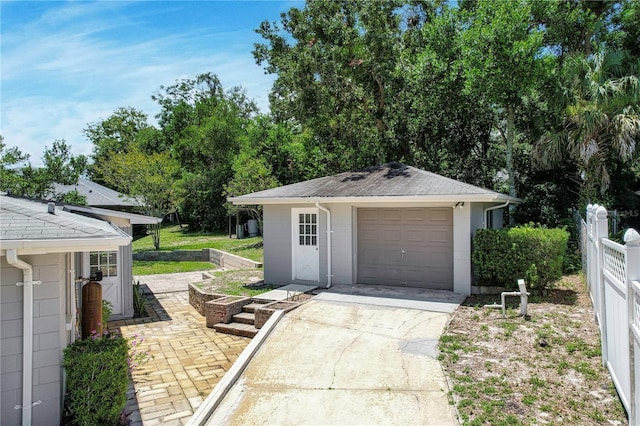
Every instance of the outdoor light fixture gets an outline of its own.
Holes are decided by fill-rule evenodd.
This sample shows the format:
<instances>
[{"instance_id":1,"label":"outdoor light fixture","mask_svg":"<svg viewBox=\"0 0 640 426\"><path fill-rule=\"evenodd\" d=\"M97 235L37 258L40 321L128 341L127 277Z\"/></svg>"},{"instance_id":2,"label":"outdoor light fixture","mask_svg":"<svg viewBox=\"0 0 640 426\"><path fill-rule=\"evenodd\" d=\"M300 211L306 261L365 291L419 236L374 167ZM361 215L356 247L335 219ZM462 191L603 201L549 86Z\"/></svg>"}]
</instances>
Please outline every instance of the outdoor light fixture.
<instances>
[{"instance_id":1,"label":"outdoor light fixture","mask_svg":"<svg viewBox=\"0 0 640 426\"><path fill-rule=\"evenodd\" d=\"M456 203L455 207L457 208L461 208L461 210L464 206L464 202L460 202Z\"/></svg>"}]
</instances>

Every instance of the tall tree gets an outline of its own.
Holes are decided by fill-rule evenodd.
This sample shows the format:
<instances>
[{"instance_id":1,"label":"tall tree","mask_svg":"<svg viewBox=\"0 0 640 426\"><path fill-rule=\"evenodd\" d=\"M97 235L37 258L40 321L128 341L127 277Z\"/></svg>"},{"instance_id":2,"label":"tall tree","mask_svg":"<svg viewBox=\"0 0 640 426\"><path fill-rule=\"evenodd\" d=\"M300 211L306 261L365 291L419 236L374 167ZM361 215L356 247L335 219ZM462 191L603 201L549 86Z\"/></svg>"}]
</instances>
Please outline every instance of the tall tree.
<instances>
[{"instance_id":1,"label":"tall tree","mask_svg":"<svg viewBox=\"0 0 640 426\"><path fill-rule=\"evenodd\" d=\"M390 108L396 144L406 144L409 154L404 158L416 166L471 183L492 188L494 173L504 167L495 158L490 136L496 113L478 93L461 91L465 83L465 76L460 64L462 56L459 40L463 28L458 9L441 6L425 9L428 4L419 9L415 7L408 12L406 18L408 29L405 33L405 48L396 67L396 79L402 82L402 87Z\"/></svg>"},{"instance_id":2,"label":"tall tree","mask_svg":"<svg viewBox=\"0 0 640 426\"><path fill-rule=\"evenodd\" d=\"M219 229L227 225L226 216L224 186L233 176L231 165L240 148L257 108L241 88L235 88L225 91L215 75L208 73L199 75L192 79L183 79L168 87L162 87L163 92L153 96L162 108L158 118L161 132L173 158L177 160L181 168L176 194L183 218L194 228L206 230Z\"/></svg>"},{"instance_id":3,"label":"tall tree","mask_svg":"<svg viewBox=\"0 0 640 426\"><path fill-rule=\"evenodd\" d=\"M466 77L465 90L469 93L474 93L494 107L500 118L494 125L503 137L506 147L506 169L508 176L510 195L516 196L515 176L516 172L513 166L513 150L517 135L516 122L516 114L524 99L532 94L543 77L542 72L544 59L542 30L531 24L531 2L523 0L505 1L478 0L471 8L465 11L465 31L461 32L462 66Z\"/></svg>"},{"instance_id":4,"label":"tall tree","mask_svg":"<svg viewBox=\"0 0 640 426\"><path fill-rule=\"evenodd\" d=\"M147 131L151 128L147 121L147 115L144 113L131 107L120 107L115 110L113 114L106 119L89 124L84 130L84 134L93 145L92 164L89 171L93 180L99 183L105 183L101 170L101 165L106 162L110 161L111 156L115 154L128 152L131 147L135 145L137 139L141 132Z\"/></svg>"},{"instance_id":5,"label":"tall tree","mask_svg":"<svg viewBox=\"0 0 640 426\"><path fill-rule=\"evenodd\" d=\"M55 140L51 148L46 147L42 157L43 167L34 168L29 161L26 166L8 171L3 163L2 172L3 181L1 190L10 191L15 195L43 199L52 199L64 201L64 194L57 194L54 189L54 183L69 185L77 183L78 177L86 170L87 158L82 155L75 156L71 154L71 147L63 140ZM27 160L29 156L23 155L16 147L3 152L2 161L12 165ZM82 202L75 193L69 196L76 202ZM4 143L0 142L1 152L4 148Z\"/></svg>"},{"instance_id":6,"label":"tall tree","mask_svg":"<svg viewBox=\"0 0 640 426\"><path fill-rule=\"evenodd\" d=\"M618 52L602 51L587 59L579 56L567 62L564 70L562 91L565 95L561 101L560 108L563 119L557 128L551 129L542 136L536 148L536 156L543 167L555 167L562 161L568 158L577 163L584 177L586 190L597 188L603 193L611 183L608 166L611 160L626 162L632 159L636 153L636 142L640 136L640 80L637 66L625 70L623 64L624 53Z\"/></svg>"},{"instance_id":7,"label":"tall tree","mask_svg":"<svg viewBox=\"0 0 640 426\"><path fill-rule=\"evenodd\" d=\"M9 148L4 142L4 138L0 134L0 190L5 191L12 189L17 185L16 181L20 179L19 169L19 165L23 163L29 159L29 155L21 152L17 147L13 147Z\"/></svg>"},{"instance_id":8,"label":"tall tree","mask_svg":"<svg viewBox=\"0 0 640 426\"><path fill-rule=\"evenodd\" d=\"M277 74L270 98L272 112L277 122L292 120L311 130L331 172L360 167L392 158L398 159L404 155L406 146L389 143L393 138L388 123L388 105L398 89L393 79L393 75L401 41L401 19L397 9L403 5L400 1L319 1L308 1L303 9L293 8L282 14L280 24L264 21L257 31L267 43L255 45L254 56L258 64L265 66L266 72Z\"/></svg>"},{"instance_id":9,"label":"tall tree","mask_svg":"<svg viewBox=\"0 0 640 426\"><path fill-rule=\"evenodd\" d=\"M168 212L175 210L175 184L178 171L178 164L167 152L148 154L135 147L126 152L113 154L108 163L103 165L101 171L107 184L120 187L124 193L128 195L142 207L147 215L158 217L162 217ZM151 227L154 245L156 249L160 249L159 224Z\"/></svg>"},{"instance_id":10,"label":"tall tree","mask_svg":"<svg viewBox=\"0 0 640 426\"><path fill-rule=\"evenodd\" d=\"M232 167L233 173L233 177L225 187L225 195L229 197L233 197L276 187L280 184L273 176L272 171L265 159L252 156L250 151L246 151L239 154L234 161ZM257 223L260 231L262 233L262 205L249 205L243 207ZM230 214L234 214L238 211L238 207L234 206L229 203L226 208Z\"/></svg>"}]
</instances>

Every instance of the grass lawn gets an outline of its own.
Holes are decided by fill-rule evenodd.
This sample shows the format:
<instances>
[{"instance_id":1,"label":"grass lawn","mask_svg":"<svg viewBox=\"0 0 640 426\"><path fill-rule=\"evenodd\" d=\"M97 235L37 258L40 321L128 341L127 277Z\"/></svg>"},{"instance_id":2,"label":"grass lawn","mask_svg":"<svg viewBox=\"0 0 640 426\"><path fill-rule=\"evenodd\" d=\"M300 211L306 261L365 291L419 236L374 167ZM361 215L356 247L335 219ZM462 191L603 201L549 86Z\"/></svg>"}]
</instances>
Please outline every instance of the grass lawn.
<instances>
[{"instance_id":1,"label":"grass lawn","mask_svg":"<svg viewBox=\"0 0 640 426\"><path fill-rule=\"evenodd\" d=\"M213 279L208 282L197 284L206 291L217 292L231 295L248 296L252 297L270 290L276 287L269 285L265 286L262 281L264 272L260 269L251 269L249 270L239 270L217 271L213 272Z\"/></svg>"},{"instance_id":2,"label":"grass lawn","mask_svg":"<svg viewBox=\"0 0 640 426\"><path fill-rule=\"evenodd\" d=\"M181 250L197 250L205 248L211 248L221 250L259 262L263 261L262 237L255 237L243 239L229 239L227 234L219 233L210 233L188 232L188 228L181 228L177 226L163 227L160 232L160 249L164 251ZM133 243L133 252L151 251L154 250L152 237L148 235L144 237L136 239Z\"/></svg>"},{"instance_id":3,"label":"grass lawn","mask_svg":"<svg viewBox=\"0 0 640 426\"><path fill-rule=\"evenodd\" d=\"M133 275L148 275L198 271L206 271L215 269L217 265L207 262L177 261L137 261L133 260Z\"/></svg>"}]
</instances>

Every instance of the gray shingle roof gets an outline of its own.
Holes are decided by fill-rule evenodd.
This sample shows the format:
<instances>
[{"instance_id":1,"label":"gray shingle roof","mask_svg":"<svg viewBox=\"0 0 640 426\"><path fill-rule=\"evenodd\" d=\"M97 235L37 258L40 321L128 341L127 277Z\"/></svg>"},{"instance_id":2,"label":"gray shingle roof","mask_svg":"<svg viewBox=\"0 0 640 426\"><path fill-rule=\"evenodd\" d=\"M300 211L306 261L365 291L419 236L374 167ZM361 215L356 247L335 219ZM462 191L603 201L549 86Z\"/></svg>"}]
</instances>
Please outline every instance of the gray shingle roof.
<instances>
[{"instance_id":1,"label":"gray shingle roof","mask_svg":"<svg viewBox=\"0 0 640 426\"><path fill-rule=\"evenodd\" d=\"M116 191L91 181L80 177L76 185L68 185L54 184L54 192L65 194L74 190L77 190L80 194L85 196L87 201L87 206L138 206L134 199L132 199Z\"/></svg>"},{"instance_id":2,"label":"gray shingle roof","mask_svg":"<svg viewBox=\"0 0 640 426\"><path fill-rule=\"evenodd\" d=\"M381 166L377 166L353 172L347 172L253 193L230 199L237 203L249 203L254 200L317 198L340 198L389 197L412 197L425 200L432 198L448 198L452 197L494 200L502 200L519 201L512 197L492 191L399 163L390 163Z\"/></svg>"},{"instance_id":3,"label":"gray shingle roof","mask_svg":"<svg viewBox=\"0 0 640 426\"><path fill-rule=\"evenodd\" d=\"M63 211L61 207L56 207L55 214L48 213L48 205L38 202L14 198L0 194L0 241L29 240L61 240L84 239L117 238L122 238L123 234L107 222Z\"/></svg>"}]
</instances>

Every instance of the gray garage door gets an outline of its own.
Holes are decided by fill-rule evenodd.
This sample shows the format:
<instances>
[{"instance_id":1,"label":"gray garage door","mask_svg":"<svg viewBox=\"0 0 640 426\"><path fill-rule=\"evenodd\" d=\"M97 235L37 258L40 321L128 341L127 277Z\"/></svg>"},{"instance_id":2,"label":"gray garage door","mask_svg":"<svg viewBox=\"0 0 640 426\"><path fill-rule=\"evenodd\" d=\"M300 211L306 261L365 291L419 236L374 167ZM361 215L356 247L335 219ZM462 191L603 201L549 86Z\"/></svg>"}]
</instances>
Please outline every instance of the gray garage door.
<instances>
[{"instance_id":1,"label":"gray garage door","mask_svg":"<svg viewBox=\"0 0 640 426\"><path fill-rule=\"evenodd\" d=\"M358 214L358 282L364 284L390 285L453 290L453 213L451 208L360 208Z\"/></svg>"}]
</instances>

